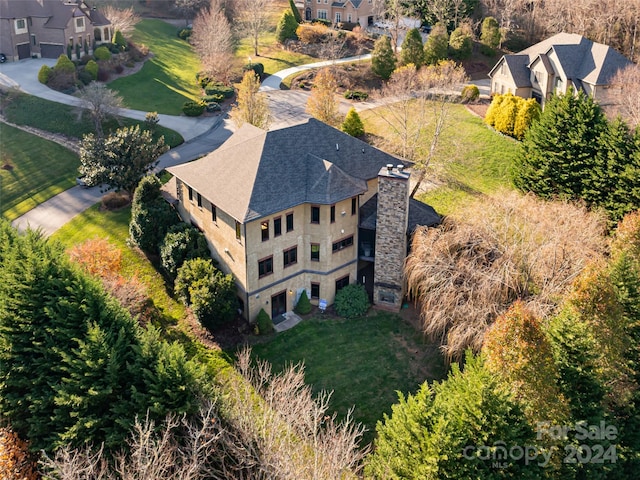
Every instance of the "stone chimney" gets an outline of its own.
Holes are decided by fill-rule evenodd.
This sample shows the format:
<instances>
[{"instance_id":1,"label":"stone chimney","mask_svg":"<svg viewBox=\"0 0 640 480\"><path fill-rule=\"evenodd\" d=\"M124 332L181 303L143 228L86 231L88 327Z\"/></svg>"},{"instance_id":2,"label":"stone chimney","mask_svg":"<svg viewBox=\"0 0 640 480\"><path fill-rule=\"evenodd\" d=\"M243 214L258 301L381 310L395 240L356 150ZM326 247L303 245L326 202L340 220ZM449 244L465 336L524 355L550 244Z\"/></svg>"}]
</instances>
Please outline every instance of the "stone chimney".
<instances>
[{"instance_id":1,"label":"stone chimney","mask_svg":"<svg viewBox=\"0 0 640 480\"><path fill-rule=\"evenodd\" d=\"M396 311L400 311L405 290L403 270L407 249L407 234L410 173L404 169L403 165L394 166L390 164L380 170L378 177L378 194L376 223L374 279L374 304L380 307Z\"/></svg>"}]
</instances>

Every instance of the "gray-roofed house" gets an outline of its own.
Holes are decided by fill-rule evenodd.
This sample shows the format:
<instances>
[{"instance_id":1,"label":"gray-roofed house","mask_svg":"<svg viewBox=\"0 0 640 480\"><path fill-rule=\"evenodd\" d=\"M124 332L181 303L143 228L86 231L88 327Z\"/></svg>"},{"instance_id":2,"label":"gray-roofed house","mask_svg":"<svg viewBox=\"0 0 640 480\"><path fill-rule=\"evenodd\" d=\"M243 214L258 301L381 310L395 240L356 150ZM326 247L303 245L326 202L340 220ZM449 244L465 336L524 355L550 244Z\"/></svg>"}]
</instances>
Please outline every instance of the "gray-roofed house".
<instances>
[{"instance_id":1,"label":"gray-roofed house","mask_svg":"<svg viewBox=\"0 0 640 480\"><path fill-rule=\"evenodd\" d=\"M606 103L610 81L617 71L629 65L631 61L610 47L590 40L578 34L559 33L516 54L503 56L489 73L491 80L491 92L499 94L509 93L526 98L536 98L543 106L547 98L554 93L566 93L571 87L575 91L582 90L602 103Z\"/></svg>"},{"instance_id":2,"label":"gray-roofed house","mask_svg":"<svg viewBox=\"0 0 640 480\"><path fill-rule=\"evenodd\" d=\"M182 219L195 225L204 232L212 253L223 271L234 274L244 316L252 321L262 308L273 318L293 309L303 289L317 306L322 298L329 305L333 303L336 291L351 282L364 284L375 304L393 309L400 308L404 293L402 270L409 238L418 224L429 226L439 223L440 218L432 208L409 198L409 171L401 160L314 119L281 130L264 131L246 123L219 148L201 159L167 169L175 177L165 187L165 193L171 196Z\"/></svg>"},{"instance_id":3,"label":"gray-roofed house","mask_svg":"<svg viewBox=\"0 0 640 480\"><path fill-rule=\"evenodd\" d=\"M113 32L110 23L102 13L82 0L0 0L0 53L4 54L9 62L32 57L55 58L70 51L73 59L77 58L77 54L92 53L95 45L110 41Z\"/></svg>"},{"instance_id":4,"label":"gray-roofed house","mask_svg":"<svg viewBox=\"0 0 640 480\"><path fill-rule=\"evenodd\" d=\"M299 7L302 17L307 21L311 21L317 19L327 20L333 23L339 23L344 22L360 24L363 28L373 23L374 15L373 0L344 0L340 1L330 0L305 0L301 7L297 1L295 5Z\"/></svg>"}]
</instances>

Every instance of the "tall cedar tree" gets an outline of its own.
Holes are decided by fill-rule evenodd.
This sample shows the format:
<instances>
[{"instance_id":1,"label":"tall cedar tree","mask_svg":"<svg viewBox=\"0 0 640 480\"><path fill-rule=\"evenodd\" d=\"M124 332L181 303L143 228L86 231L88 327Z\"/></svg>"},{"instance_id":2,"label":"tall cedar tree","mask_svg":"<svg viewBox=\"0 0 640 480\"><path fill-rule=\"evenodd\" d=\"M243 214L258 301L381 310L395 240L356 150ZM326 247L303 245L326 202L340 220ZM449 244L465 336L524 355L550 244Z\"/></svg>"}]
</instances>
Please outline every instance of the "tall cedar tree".
<instances>
[{"instance_id":1,"label":"tall cedar tree","mask_svg":"<svg viewBox=\"0 0 640 480\"><path fill-rule=\"evenodd\" d=\"M267 129L270 121L270 116L267 97L262 93L259 94L260 82L259 78L253 70L248 70L245 73L237 91L237 106L232 109L231 115L237 125L241 127L244 123L248 123L262 129Z\"/></svg>"},{"instance_id":2,"label":"tall cedar tree","mask_svg":"<svg viewBox=\"0 0 640 480\"><path fill-rule=\"evenodd\" d=\"M449 51L452 58L458 60L463 60L468 58L471 56L473 48L472 34L470 28L466 26L460 26L452 32L449 38Z\"/></svg>"},{"instance_id":3,"label":"tall cedar tree","mask_svg":"<svg viewBox=\"0 0 640 480\"><path fill-rule=\"evenodd\" d=\"M311 115L321 121L330 125L335 125L338 120L338 102L335 94L338 84L334 76L328 68L324 68L318 72L315 77L313 89L307 101L306 111Z\"/></svg>"},{"instance_id":4,"label":"tall cedar tree","mask_svg":"<svg viewBox=\"0 0 640 480\"><path fill-rule=\"evenodd\" d=\"M487 17L482 21L481 36L481 43L487 47L492 50L497 48L500 44L501 38L501 34L500 30L499 25L496 19L492 17Z\"/></svg>"},{"instance_id":5,"label":"tall cedar tree","mask_svg":"<svg viewBox=\"0 0 640 480\"><path fill-rule=\"evenodd\" d=\"M436 64L440 61L446 59L448 55L449 36L446 27L441 24L436 24L433 28L426 41L424 47L425 56L424 57L425 64L429 65Z\"/></svg>"},{"instance_id":6,"label":"tall cedar tree","mask_svg":"<svg viewBox=\"0 0 640 480\"><path fill-rule=\"evenodd\" d=\"M21 236L5 221L0 226L0 354L0 414L9 421L20 436L31 441L33 448L51 451L63 444L80 445L104 443L107 448L120 448L136 416L148 414L156 421L163 419L169 412L185 413L194 411L199 374L195 364L188 362L181 347L167 345L143 333L127 312L108 295L97 282L72 265L60 247L30 230Z\"/></svg>"},{"instance_id":7,"label":"tall cedar tree","mask_svg":"<svg viewBox=\"0 0 640 480\"><path fill-rule=\"evenodd\" d=\"M158 159L168 148L164 143L164 136L156 142L153 141L151 132L140 129L139 125L121 128L104 139L100 139L91 134L84 136L81 143L80 154L81 165L79 169L81 175L85 175L92 183L101 184L106 184L117 190L123 190L132 195L141 179L157 165Z\"/></svg>"},{"instance_id":8,"label":"tall cedar tree","mask_svg":"<svg viewBox=\"0 0 640 480\"><path fill-rule=\"evenodd\" d=\"M482 460L477 449L482 446L493 447L500 441L508 449L514 446L532 445L535 434L524 418L522 410L503 387L496 376L488 371L480 359L468 354L463 373L455 363L447 379L430 387L425 382L415 395L399 395L399 403L393 406L391 417L384 413L384 420L378 423L376 428L378 435L375 449L366 468L366 473L376 479L393 480L408 479L425 480L445 478L497 478L494 467L495 459ZM540 479L543 475L543 469L535 462L525 465L524 459L516 460L508 459L498 478L515 479Z\"/></svg>"},{"instance_id":9,"label":"tall cedar tree","mask_svg":"<svg viewBox=\"0 0 640 480\"><path fill-rule=\"evenodd\" d=\"M160 192L161 182L155 175L150 175L143 178L135 191L132 203L131 220L129 226L129 232L130 238L134 245L146 252L154 254L159 253L159 247L170 227L178 223L179 219L174 209L165 201Z\"/></svg>"},{"instance_id":10,"label":"tall cedar tree","mask_svg":"<svg viewBox=\"0 0 640 480\"><path fill-rule=\"evenodd\" d=\"M422 38L418 29L414 28L408 31L402 45L402 49L400 54L401 64L404 65L413 64L418 70L424 63L424 52Z\"/></svg>"},{"instance_id":11,"label":"tall cedar tree","mask_svg":"<svg viewBox=\"0 0 640 480\"><path fill-rule=\"evenodd\" d=\"M346 116L344 121L341 126L341 130L346 133L354 137L361 137L364 133L364 126L362 121L359 115L353 106L348 112Z\"/></svg>"},{"instance_id":12,"label":"tall cedar tree","mask_svg":"<svg viewBox=\"0 0 640 480\"><path fill-rule=\"evenodd\" d=\"M294 18L295 18L297 24L303 23L302 22L302 18L300 12L296 6L294 0L289 0L289 2L290 8Z\"/></svg>"},{"instance_id":13,"label":"tall cedar tree","mask_svg":"<svg viewBox=\"0 0 640 480\"><path fill-rule=\"evenodd\" d=\"M375 43L373 52L372 53L371 64L372 72L385 80L389 79L396 66L396 58L392 48L390 39L386 36L381 36Z\"/></svg>"},{"instance_id":14,"label":"tall cedar tree","mask_svg":"<svg viewBox=\"0 0 640 480\"><path fill-rule=\"evenodd\" d=\"M556 195L573 199L583 198L585 193L592 190L591 172L599 149L598 142L606 126L606 120L599 105L590 97L580 90L576 96L571 89L567 94L551 96L538 122L534 123L525 135L521 148L514 165L514 183L520 190L533 192L544 198L550 198Z\"/></svg>"}]
</instances>

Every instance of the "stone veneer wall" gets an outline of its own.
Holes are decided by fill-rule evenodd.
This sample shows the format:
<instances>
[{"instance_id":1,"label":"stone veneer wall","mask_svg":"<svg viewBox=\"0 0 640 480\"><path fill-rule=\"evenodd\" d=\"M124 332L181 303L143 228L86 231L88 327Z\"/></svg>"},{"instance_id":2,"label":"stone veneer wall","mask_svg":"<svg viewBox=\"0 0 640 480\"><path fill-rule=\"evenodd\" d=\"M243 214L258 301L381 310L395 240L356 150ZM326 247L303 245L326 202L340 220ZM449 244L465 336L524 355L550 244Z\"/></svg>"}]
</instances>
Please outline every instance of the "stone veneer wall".
<instances>
[{"instance_id":1,"label":"stone veneer wall","mask_svg":"<svg viewBox=\"0 0 640 480\"><path fill-rule=\"evenodd\" d=\"M378 198L376 228L376 244L374 274L374 304L384 308L399 310L401 306L404 293L404 281L403 268L407 250L407 235L409 188L409 172L387 167L380 170L378 177Z\"/></svg>"}]
</instances>

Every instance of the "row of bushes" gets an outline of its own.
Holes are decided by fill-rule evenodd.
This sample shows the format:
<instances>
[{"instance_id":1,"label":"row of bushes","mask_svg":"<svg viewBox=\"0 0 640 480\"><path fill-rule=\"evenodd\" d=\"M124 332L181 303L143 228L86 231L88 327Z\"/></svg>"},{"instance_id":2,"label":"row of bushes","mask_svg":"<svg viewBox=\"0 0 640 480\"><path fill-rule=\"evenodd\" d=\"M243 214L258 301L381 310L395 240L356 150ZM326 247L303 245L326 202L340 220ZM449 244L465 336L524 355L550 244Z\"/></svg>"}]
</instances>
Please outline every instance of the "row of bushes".
<instances>
[{"instance_id":1,"label":"row of bushes","mask_svg":"<svg viewBox=\"0 0 640 480\"><path fill-rule=\"evenodd\" d=\"M485 122L499 132L517 139L522 140L526 131L528 130L532 123L540 117L541 111L540 106L534 98L526 99L509 93L494 95L492 102L485 116Z\"/></svg>"}]
</instances>

